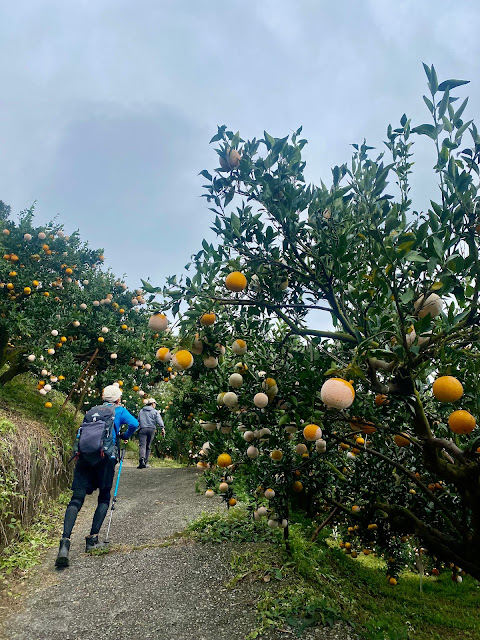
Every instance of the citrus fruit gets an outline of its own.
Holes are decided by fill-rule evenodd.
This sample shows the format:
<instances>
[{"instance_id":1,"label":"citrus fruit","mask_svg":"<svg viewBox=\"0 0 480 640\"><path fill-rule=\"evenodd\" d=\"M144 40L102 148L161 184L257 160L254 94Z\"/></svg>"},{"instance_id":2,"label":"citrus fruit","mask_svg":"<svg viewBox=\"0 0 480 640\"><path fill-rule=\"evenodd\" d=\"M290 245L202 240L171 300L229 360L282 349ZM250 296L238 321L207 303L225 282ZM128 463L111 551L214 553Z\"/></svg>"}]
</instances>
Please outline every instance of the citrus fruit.
<instances>
[{"instance_id":1,"label":"citrus fruit","mask_svg":"<svg viewBox=\"0 0 480 640\"><path fill-rule=\"evenodd\" d=\"M313 424L309 424L303 429L303 433L304 437L307 441L314 441L320 439L322 436L322 432L318 425Z\"/></svg>"},{"instance_id":2,"label":"citrus fruit","mask_svg":"<svg viewBox=\"0 0 480 640\"><path fill-rule=\"evenodd\" d=\"M424 295L420 296L414 304L415 311L417 312L419 317L422 318L429 314L434 318L440 314L443 306L443 302L441 298L435 293L431 293L425 297Z\"/></svg>"},{"instance_id":3,"label":"citrus fruit","mask_svg":"<svg viewBox=\"0 0 480 640\"><path fill-rule=\"evenodd\" d=\"M206 313L201 316L200 320L200 324L203 326L210 326L214 324L216 319L216 315L212 312L213 313Z\"/></svg>"},{"instance_id":4,"label":"citrus fruit","mask_svg":"<svg viewBox=\"0 0 480 640\"><path fill-rule=\"evenodd\" d=\"M351 383L341 378L330 378L322 385L321 392L321 398L325 405L330 408L343 409L350 407L354 400L355 396L355 392Z\"/></svg>"},{"instance_id":5,"label":"citrus fruit","mask_svg":"<svg viewBox=\"0 0 480 640\"><path fill-rule=\"evenodd\" d=\"M451 402L455 402L461 398L463 394L463 387L460 381L456 378L452 376L441 376L434 381L432 389L435 398L441 402L449 403Z\"/></svg>"},{"instance_id":6,"label":"citrus fruit","mask_svg":"<svg viewBox=\"0 0 480 640\"><path fill-rule=\"evenodd\" d=\"M407 434L398 434L394 436L394 440L395 444L399 447L405 447L410 445L411 443L409 439L406 435Z\"/></svg>"},{"instance_id":7,"label":"citrus fruit","mask_svg":"<svg viewBox=\"0 0 480 640\"><path fill-rule=\"evenodd\" d=\"M161 313L156 313L149 318L148 327L154 331L165 331L168 326L168 320L165 314Z\"/></svg>"},{"instance_id":8,"label":"citrus fruit","mask_svg":"<svg viewBox=\"0 0 480 640\"><path fill-rule=\"evenodd\" d=\"M176 369L185 370L190 368L193 364L194 360L192 354L187 350L180 350L175 353L172 358L172 364Z\"/></svg>"},{"instance_id":9,"label":"citrus fruit","mask_svg":"<svg viewBox=\"0 0 480 640\"><path fill-rule=\"evenodd\" d=\"M217 464L218 466L223 468L227 467L232 464L232 460L230 455L226 453L223 453L218 456L217 460Z\"/></svg>"},{"instance_id":10,"label":"citrus fruit","mask_svg":"<svg viewBox=\"0 0 480 640\"><path fill-rule=\"evenodd\" d=\"M245 276L240 272L234 271L227 276L225 280L225 285L228 290L234 292L238 292L242 291L246 288L247 284L247 280Z\"/></svg>"},{"instance_id":11,"label":"citrus fruit","mask_svg":"<svg viewBox=\"0 0 480 640\"><path fill-rule=\"evenodd\" d=\"M457 410L452 413L449 417L448 421L450 428L454 433L461 434L470 434L475 427L476 423L475 417L466 410Z\"/></svg>"}]
</instances>

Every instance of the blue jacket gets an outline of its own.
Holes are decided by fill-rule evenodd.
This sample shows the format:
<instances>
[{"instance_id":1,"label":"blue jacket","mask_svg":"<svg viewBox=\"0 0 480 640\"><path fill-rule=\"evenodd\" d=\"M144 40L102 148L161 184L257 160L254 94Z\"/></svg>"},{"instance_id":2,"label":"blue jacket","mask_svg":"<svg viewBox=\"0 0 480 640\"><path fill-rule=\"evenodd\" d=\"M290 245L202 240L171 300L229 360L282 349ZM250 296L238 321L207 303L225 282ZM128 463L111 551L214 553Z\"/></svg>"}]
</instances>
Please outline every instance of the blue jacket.
<instances>
[{"instance_id":1,"label":"blue jacket","mask_svg":"<svg viewBox=\"0 0 480 640\"><path fill-rule=\"evenodd\" d=\"M125 407L106 402L104 405L111 406L115 406L115 417L114 421L115 433L115 442L123 424L127 424L128 429L124 437L127 439L131 437L136 430L139 424L138 421Z\"/></svg>"}]
</instances>

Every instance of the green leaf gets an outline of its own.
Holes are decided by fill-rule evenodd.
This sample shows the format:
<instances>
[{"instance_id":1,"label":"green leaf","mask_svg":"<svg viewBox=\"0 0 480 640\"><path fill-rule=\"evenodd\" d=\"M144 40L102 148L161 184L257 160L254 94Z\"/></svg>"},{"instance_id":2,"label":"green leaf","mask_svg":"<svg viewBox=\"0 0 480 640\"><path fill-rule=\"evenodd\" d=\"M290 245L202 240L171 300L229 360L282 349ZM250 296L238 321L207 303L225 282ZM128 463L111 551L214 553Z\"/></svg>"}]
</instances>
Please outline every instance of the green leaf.
<instances>
[{"instance_id":1,"label":"green leaf","mask_svg":"<svg viewBox=\"0 0 480 640\"><path fill-rule=\"evenodd\" d=\"M420 255L417 251L410 251L405 257L405 261L424 263L428 262L428 260L424 257Z\"/></svg>"},{"instance_id":2,"label":"green leaf","mask_svg":"<svg viewBox=\"0 0 480 640\"><path fill-rule=\"evenodd\" d=\"M443 98L438 106L438 110L439 118L443 118L446 112L448 104L449 104L449 93L448 89L447 89L444 94Z\"/></svg>"},{"instance_id":3,"label":"green leaf","mask_svg":"<svg viewBox=\"0 0 480 640\"><path fill-rule=\"evenodd\" d=\"M424 101L427 107L432 114L433 114L434 108L432 101L424 95L423 98Z\"/></svg>"},{"instance_id":4,"label":"green leaf","mask_svg":"<svg viewBox=\"0 0 480 640\"><path fill-rule=\"evenodd\" d=\"M210 173L207 170L203 170L198 174L201 175L210 181L214 180L213 179Z\"/></svg>"},{"instance_id":5,"label":"green leaf","mask_svg":"<svg viewBox=\"0 0 480 640\"><path fill-rule=\"evenodd\" d=\"M431 139L435 140L437 137L437 131L435 127L435 126L428 124L423 124L412 129L412 133L416 133L420 135L426 135L430 137Z\"/></svg>"},{"instance_id":6,"label":"green leaf","mask_svg":"<svg viewBox=\"0 0 480 640\"><path fill-rule=\"evenodd\" d=\"M438 90L438 80L436 72L434 67L432 64L431 69L430 88L432 92L432 94L435 94Z\"/></svg>"},{"instance_id":7,"label":"green leaf","mask_svg":"<svg viewBox=\"0 0 480 640\"><path fill-rule=\"evenodd\" d=\"M271 136L265 131L264 132L265 143L266 145L268 150L270 151L270 150L273 146L275 143L275 138Z\"/></svg>"},{"instance_id":8,"label":"green leaf","mask_svg":"<svg viewBox=\"0 0 480 640\"><path fill-rule=\"evenodd\" d=\"M438 86L438 90L443 91L449 90L459 86L461 86L469 83L470 81L451 79L443 82Z\"/></svg>"},{"instance_id":9,"label":"green leaf","mask_svg":"<svg viewBox=\"0 0 480 640\"><path fill-rule=\"evenodd\" d=\"M143 289L148 293L161 293L162 289L158 287L154 287L149 283L145 280L141 279Z\"/></svg>"},{"instance_id":10,"label":"green leaf","mask_svg":"<svg viewBox=\"0 0 480 640\"><path fill-rule=\"evenodd\" d=\"M428 81L430 81L431 77L431 72L429 66L422 62L424 68Z\"/></svg>"}]
</instances>

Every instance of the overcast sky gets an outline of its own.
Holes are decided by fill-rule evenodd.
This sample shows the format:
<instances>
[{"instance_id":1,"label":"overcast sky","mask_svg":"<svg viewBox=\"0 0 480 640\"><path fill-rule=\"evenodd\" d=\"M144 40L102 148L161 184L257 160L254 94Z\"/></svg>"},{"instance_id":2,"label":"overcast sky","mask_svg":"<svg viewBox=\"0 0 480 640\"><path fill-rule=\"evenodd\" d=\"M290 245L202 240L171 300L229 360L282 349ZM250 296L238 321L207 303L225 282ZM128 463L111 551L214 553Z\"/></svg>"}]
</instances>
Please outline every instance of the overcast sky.
<instances>
[{"instance_id":1,"label":"overcast sky","mask_svg":"<svg viewBox=\"0 0 480 640\"><path fill-rule=\"evenodd\" d=\"M207 142L223 122L246 138L262 135L264 129L278 138L303 125L307 140L308 180L330 182L330 167L350 158L350 144L366 137L368 142L381 148L388 122L397 123L404 110L418 124L429 120L422 98L427 82L420 62L435 63L440 80L452 77L472 80L456 94L471 96L467 116L476 117L480 103L480 5L478 0L233 0L227 2L216 0L78 0L74 3L61 0L1 2L0 23L0 196L16 213L36 200L39 224L57 215L69 233L77 228L93 247L104 247L107 263L118 276L126 272L129 284L137 287L141 276L161 285L167 275L180 272L209 230L211 216L201 195L200 169L217 167L216 155ZM429 171L434 161L431 147L417 144L415 194L418 209L436 195Z\"/></svg>"}]
</instances>

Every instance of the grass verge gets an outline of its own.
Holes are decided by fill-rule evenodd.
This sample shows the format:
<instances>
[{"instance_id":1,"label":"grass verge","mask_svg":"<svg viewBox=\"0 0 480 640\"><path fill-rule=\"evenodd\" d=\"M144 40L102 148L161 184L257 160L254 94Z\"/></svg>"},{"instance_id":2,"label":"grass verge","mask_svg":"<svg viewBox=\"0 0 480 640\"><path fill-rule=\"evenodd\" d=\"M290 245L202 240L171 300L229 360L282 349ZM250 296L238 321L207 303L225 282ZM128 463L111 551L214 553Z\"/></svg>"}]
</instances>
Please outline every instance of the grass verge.
<instances>
[{"instance_id":1,"label":"grass verge","mask_svg":"<svg viewBox=\"0 0 480 640\"><path fill-rule=\"evenodd\" d=\"M42 505L41 511L33 523L20 532L19 536L6 547L0 556L0 592L9 596L14 595L14 588L20 578L24 578L27 574L28 570L38 564L44 549L57 545L66 504L70 501L71 491L65 491L56 499Z\"/></svg>"},{"instance_id":2,"label":"grass verge","mask_svg":"<svg viewBox=\"0 0 480 640\"><path fill-rule=\"evenodd\" d=\"M231 564L234 574L227 586L235 589L244 580L268 583L268 588L262 591L257 602L257 627L248 635L248 640L253 640L273 628L280 629L289 626L299 637L306 628L317 625L332 625L339 620L353 628L363 640L480 640L480 583L466 575L461 584L452 583L448 570L437 578L425 577L420 591L420 576L409 571L404 573L395 587L386 582L384 561L370 555L353 559L342 551L324 530L315 543L310 541L312 526L301 520L290 524L290 556L285 553L280 532L269 530L264 519L258 523L251 520L245 507L212 514L203 514L188 526L187 534L202 542L259 542L232 554Z\"/></svg>"}]
</instances>

